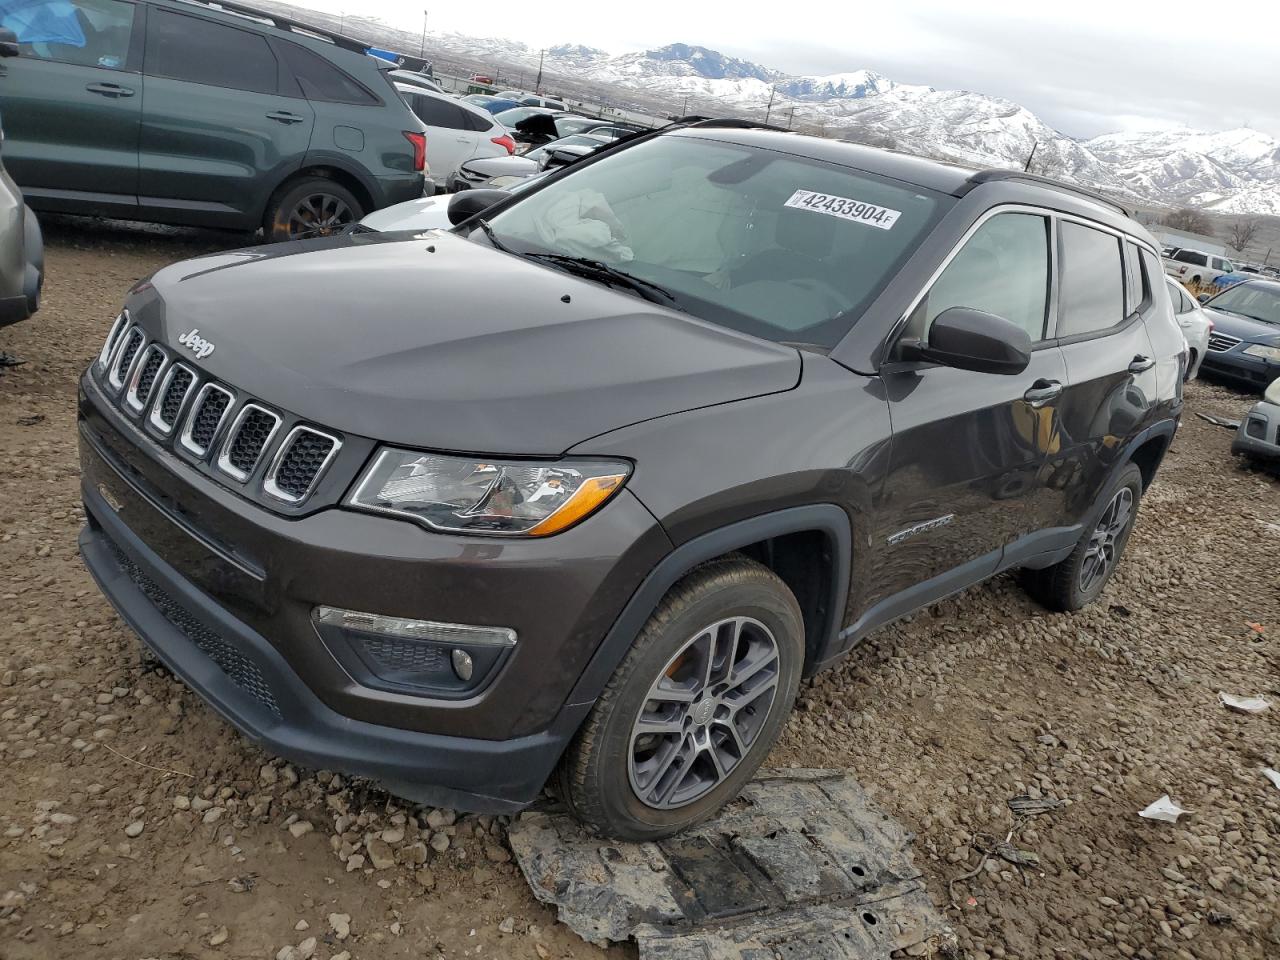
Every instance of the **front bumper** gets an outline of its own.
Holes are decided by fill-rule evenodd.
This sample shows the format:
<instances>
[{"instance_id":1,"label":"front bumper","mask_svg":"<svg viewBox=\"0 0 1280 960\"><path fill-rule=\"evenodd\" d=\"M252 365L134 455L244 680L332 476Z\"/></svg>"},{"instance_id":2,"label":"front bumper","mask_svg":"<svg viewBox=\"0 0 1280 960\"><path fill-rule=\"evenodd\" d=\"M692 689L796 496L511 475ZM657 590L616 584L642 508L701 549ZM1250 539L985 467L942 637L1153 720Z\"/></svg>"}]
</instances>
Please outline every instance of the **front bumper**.
<instances>
[{"instance_id":1,"label":"front bumper","mask_svg":"<svg viewBox=\"0 0 1280 960\"><path fill-rule=\"evenodd\" d=\"M1262 390L1280 375L1280 364L1243 354L1243 349L1251 344L1240 343L1225 351L1206 350L1200 361L1200 371L1243 385Z\"/></svg>"},{"instance_id":2,"label":"front bumper","mask_svg":"<svg viewBox=\"0 0 1280 960\"><path fill-rule=\"evenodd\" d=\"M1263 400L1256 404L1241 422L1231 448L1233 454L1241 454L1256 458L1280 460L1280 405Z\"/></svg>"},{"instance_id":3,"label":"front bumper","mask_svg":"<svg viewBox=\"0 0 1280 960\"><path fill-rule=\"evenodd\" d=\"M625 490L590 521L544 541L516 541L436 535L401 521L332 508L294 519L273 514L198 473L155 444L102 397L93 377L84 377L80 405L82 494L89 523L81 538L83 559L114 606L162 660L233 725L274 752L303 764L376 778L395 793L417 801L488 811L512 810L533 801L595 696L568 697L587 662L639 582L671 545L646 509ZM481 689L463 698L440 698L365 685L318 636L310 612L320 604L397 616L513 627L520 636L516 648Z\"/></svg>"}]
</instances>

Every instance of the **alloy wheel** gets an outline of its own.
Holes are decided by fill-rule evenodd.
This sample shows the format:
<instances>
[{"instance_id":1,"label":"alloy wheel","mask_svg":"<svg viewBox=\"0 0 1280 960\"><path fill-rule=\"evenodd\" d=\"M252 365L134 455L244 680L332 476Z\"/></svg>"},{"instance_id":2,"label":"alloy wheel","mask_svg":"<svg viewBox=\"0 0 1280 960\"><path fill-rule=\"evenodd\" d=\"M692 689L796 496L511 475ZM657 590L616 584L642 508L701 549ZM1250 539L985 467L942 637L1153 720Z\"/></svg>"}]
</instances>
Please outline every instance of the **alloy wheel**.
<instances>
[{"instance_id":1,"label":"alloy wheel","mask_svg":"<svg viewBox=\"0 0 1280 960\"><path fill-rule=\"evenodd\" d=\"M290 213L289 224L289 238L293 240L332 235L339 232L355 219L350 207L340 198L331 194L319 192L304 196Z\"/></svg>"},{"instance_id":2,"label":"alloy wheel","mask_svg":"<svg viewBox=\"0 0 1280 960\"><path fill-rule=\"evenodd\" d=\"M699 800L727 778L755 743L773 706L782 667L777 641L765 624L748 617L734 617L711 624L688 640L668 662L650 688L630 732L629 773L631 787L642 803L655 809L675 809Z\"/></svg>"},{"instance_id":3,"label":"alloy wheel","mask_svg":"<svg viewBox=\"0 0 1280 960\"><path fill-rule=\"evenodd\" d=\"M1118 558L1119 549L1133 515L1134 496L1131 489L1126 486L1117 491L1103 513L1089 540L1079 573L1079 589L1086 594L1113 570Z\"/></svg>"}]
</instances>

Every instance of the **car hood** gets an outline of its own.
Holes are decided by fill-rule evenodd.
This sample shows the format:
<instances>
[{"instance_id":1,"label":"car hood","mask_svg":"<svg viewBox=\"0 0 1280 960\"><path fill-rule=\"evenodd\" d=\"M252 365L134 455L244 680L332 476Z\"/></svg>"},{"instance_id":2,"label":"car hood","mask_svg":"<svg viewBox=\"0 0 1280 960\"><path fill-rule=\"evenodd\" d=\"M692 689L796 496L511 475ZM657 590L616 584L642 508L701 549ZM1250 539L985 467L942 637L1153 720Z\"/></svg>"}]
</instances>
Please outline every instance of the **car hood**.
<instances>
[{"instance_id":1,"label":"car hood","mask_svg":"<svg viewBox=\"0 0 1280 960\"><path fill-rule=\"evenodd\" d=\"M1280 344L1280 326L1256 320L1243 316L1216 309L1206 304L1202 309L1213 322L1215 331L1250 342L1272 345Z\"/></svg>"},{"instance_id":2,"label":"car hood","mask_svg":"<svg viewBox=\"0 0 1280 960\"><path fill-rule=\"evenodd\" d=\"M509 155L500 157L480 158L467 161L462 165L468 170L488 178L505 175L526 176L537 172L537 162L520 155Z\"/></svg>"},{"instance_id":3,"label":"car hood","mask_svg":"<svg viewBox=\"0 0 1280 960\"><path fill-rule=\"evenodd\" d=\"M446 214L451 195L440 195L410 200L374 211L359 221L362 225L378 231L421 230L441 228L447 229L452 226Z\"/></svg>"},{"instance_id":4,"label":"car hood","mask_svg":"<svg viewBox=\"0 0 1280 960\"><path fill-rule=\"evenodd\" d=\"M453 234L433 231L421 235L369 233L261 247L204 257L166 267L131 291L129 311L144 328L181 357L242 392L333 429L406 445L466 453L554 455L592 436L655 417L790 389L799 381L801 363L797 350L743 335ZM198 360L178 340L193 329L214 348Z\"/></svg>"}]
</instances>

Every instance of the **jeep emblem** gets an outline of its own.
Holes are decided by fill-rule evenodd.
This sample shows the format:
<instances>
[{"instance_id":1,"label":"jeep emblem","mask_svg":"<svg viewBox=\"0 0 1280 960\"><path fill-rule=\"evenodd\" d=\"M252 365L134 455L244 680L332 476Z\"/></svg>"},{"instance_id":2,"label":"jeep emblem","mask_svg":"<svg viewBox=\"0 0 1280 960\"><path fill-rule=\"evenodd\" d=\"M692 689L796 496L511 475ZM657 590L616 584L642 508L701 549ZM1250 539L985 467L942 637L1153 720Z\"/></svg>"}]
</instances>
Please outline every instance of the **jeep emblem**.
<instances>
[{"instance_id":1,"label":"jeep emblem","mask_svg":"<svg viewBox=\"0 0 1280 960\"><path fill-rule=\"evenodd\" d=\"M189 332L179 337L177 342L192 351L197 359L204 359L215 351L215 346L211 341L199 336L198 328L194 328Z\"/></svg>"}]
</instances>

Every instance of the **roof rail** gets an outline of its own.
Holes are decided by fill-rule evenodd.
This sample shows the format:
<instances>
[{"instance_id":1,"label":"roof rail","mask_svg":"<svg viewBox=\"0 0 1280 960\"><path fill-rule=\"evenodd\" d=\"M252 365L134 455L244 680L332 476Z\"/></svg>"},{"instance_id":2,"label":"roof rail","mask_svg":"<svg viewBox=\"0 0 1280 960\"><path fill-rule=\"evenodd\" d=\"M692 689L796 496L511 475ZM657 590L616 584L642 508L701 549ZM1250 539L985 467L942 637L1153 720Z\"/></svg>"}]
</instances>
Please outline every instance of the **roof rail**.
<instances>
[{"instance_id":1,"label":"roof rail","mask_svg":"<svg viewBox=\"0 0 1280 960\"><path fill-rule=\"evenodd\" d=\"M786 129L762 122L737 118L701 118L688 124L689 127L707 128L759 129L780 132L788 132ZM680 119L673 123L682 123Z\"/></svg>"},{"instance_id":2,"label":"roof rail","mask_svg":"<svg viewBox=\"0 0 1280 960\"><path fill-rule=\"evenodd\" d=\"M332 43L338 47L362 54L366 54L371 44L319 26L301 22L266 10L230 0L183 0L185 3L240 15L266 22L284 31L307 34Z\"/></svg>"},{"instance_id":3,"label":"roof rail","mask_svg":"<svg viewBox=\"0 0 1280 960\"><path fill-rule=\"evenodd\" d=\"M1132 216L1131 211L1115 200L1099 192L1067 182L1019 170L996 168L975 172L955 194L962 197L975 187L990 182L1013 180L1031 182L1077 194L1117 210L1125 216Z\"/></svg>"}]
</instances>

